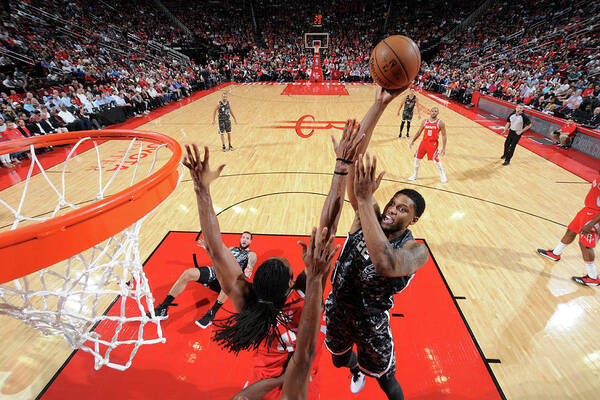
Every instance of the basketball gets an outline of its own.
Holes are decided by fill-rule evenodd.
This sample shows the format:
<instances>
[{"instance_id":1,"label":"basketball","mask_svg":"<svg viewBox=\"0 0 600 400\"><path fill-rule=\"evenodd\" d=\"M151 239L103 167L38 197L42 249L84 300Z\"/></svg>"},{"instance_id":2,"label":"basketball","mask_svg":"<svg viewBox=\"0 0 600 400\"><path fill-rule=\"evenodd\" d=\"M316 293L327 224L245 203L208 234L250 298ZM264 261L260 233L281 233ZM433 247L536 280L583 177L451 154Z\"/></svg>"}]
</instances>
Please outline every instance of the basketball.
<instances>
[{"instance_id":1,"label":"basketball","mask_svg":"<svg viewBox=\"0 0 600 400\"><path fill-rule=\"evenodd\" d=\"M381 41L376 45L371 53L369 64L369 69L374 82L386 89L396 89L405 86L409 83L416 77L420 67L421 61L421 57L419 49L415 42L406 36L400 35L394 35L386 38Z\"/></svg>"}]
</instances>

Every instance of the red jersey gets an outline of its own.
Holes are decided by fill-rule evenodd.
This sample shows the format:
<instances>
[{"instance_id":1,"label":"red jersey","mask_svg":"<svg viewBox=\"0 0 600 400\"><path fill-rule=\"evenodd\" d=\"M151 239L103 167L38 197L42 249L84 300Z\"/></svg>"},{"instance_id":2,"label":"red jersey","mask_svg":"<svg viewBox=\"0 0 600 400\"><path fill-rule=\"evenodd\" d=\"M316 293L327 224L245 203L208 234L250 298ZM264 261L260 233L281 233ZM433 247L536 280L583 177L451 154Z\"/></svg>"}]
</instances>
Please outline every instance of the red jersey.
<instances>
[{"instance_id":1,"label":"red jersey","mask_svg":"<svg viewBox=\"0 0 600 400\"><path fill-rule=\"evenodd\" d=\"M590 208L594 210L600 211L600 174L593 182L592 187L588 193L585 199L585 207Z\"/></svg>"},{"instance_id":2,"label":"red jersey","mask_svg":"<svg viewBox=\"0 0 600 400\"><path fill-rule=\"evenodd\" d=\"M439 118L434 121L430 121L428 118L423 129L423 142L429 142L438 143L439 131L440 131L439 124Z\"/></svg>"},{"instance_id":3,"label":"red jersey","mask_svg":"<svg viewBox=\"0 0 600 400\"><path fill-rule=\"evenodd\" d=\"M572 138L575 136L575 132L577 128L577 126L574 122L573 124L566 124L562 126L562 133L566 134Z\"/></svg>"},{"instance_id":4,"label":"red jersey","mask_svg":"<svg viewBox=\"0 0 600 400\"><path fill-rule=\"evenodd\" d=\"M278 327L283 344L276 340L268 347L263 343L256 352L254 356L254 367L250 378L247 384L252 384L263 379L277 377L282 374L288 361L295 349L297 332L304 303L304 294L296 290L293 290L288 297L284 311L290 319L288 330L285 326L279 325ZM311 371L311 375L309 385L309 400L315 400L319 398L320 388L320 379L318 379L318 368L322 345L325 334L325 318L323 314L321 321L323 322L319 332L317 351L314 359ZM281 387L277 387L263 397L263 400L275 400L281 397Z\"/></svg>"}]
</instances>

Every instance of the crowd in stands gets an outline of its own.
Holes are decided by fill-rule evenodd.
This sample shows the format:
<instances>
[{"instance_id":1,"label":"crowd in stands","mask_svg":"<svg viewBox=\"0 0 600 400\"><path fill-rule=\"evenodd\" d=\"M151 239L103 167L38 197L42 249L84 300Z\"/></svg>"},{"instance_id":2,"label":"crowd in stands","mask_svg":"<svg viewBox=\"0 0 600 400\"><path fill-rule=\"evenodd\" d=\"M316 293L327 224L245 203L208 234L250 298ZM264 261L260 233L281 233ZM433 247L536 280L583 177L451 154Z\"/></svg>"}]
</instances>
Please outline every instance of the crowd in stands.
<instances>
[{"instance_id":1,"label":"crowd in stands","mask_svg":"<svg viewBox=\"0 0 600 400\"><path fill-rule=\"evenodd\" d=\"M389 0L359 0L327 2L308 0L301 3L266 0L191 3L180 0L164 0L165 6L194 33L195 38L219 50L202 66L167 47L191 39L178 24L153 4L139 0L123 0L117 7L103 2L88 2L81 0L30 0L11 3L1 11L0 48L0 140L57 132L103 128L118 119L144 114L155 108L226 80L240 82L305 80L309 78L313 52L305 46L304 33L320 30L312 25L315 15L322 15L322 31L329 34L329 45L321 52L324 78L345 81L369 81L368 59L374 43L387 34L404 34L413 38L422 49L429 48L453 30L482 3L471 0L447 0L443 3L418 1L416 6L389 7ZM542 0L535 3L507 0L502 3L495 3L466 28L442 43L436 58L423 65L418 79L420 85L468 105L475 90L527 106L595 128L600 125L600 3L563 0ZM24 155L0 158L0 165L11 165Z\"/></svg>"},{"instance_id":2,"label":"crowd in stands","mask_svg":"<svg viewBox=\"0 0 600 400\"><path fill-rule=\"evenodd\" d=\"M444 46L432 63L423 65L420 77L421 84L427 89L442 93L453 99L466 104L470 103L472 91L476 90L508 101L522 103L531 108L566 119L571 118L578 123L591 128L600 127L600 3L547 0L534 3L511 0L500 6L493 6L475 23Z\"/></svg>"},{"instance_id":3,"label":"crowd in stands","mask_svg":"<svg viewBox=\"0 0 600 400\"><path fill-rule=\"evenodd\" d=\"M121 2L118 11L107 4L100 5L80 0L49 0L45 2L32 1L12 4L9 10L3 10L0 37L0 79L2 86L0 93L0 141L77 130L99 129L134 116L142 115L169 102L180 100L194 91L212 86L222 79L218 71L197 65L183 57L175 59L170 53L150 48L152 41L170 42L178 37L180 31L171 28L158 12L142 2L127 1ZM0 166L10 167L25 157L26 153L17 153L0 158Z\"/></svg>"}]
</instances>

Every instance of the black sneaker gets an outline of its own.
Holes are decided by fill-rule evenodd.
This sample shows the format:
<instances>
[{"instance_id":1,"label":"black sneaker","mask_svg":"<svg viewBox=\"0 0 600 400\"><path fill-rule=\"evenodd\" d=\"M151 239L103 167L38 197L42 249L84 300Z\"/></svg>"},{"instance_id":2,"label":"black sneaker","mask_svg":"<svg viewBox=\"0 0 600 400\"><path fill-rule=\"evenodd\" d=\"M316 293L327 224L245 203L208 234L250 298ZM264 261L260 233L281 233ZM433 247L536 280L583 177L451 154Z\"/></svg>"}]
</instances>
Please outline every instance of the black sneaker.
<instances>
[{"instance_id":1,"label":"black sneaker","mask_svg":"<svg viewBox=\"0 0 600 400\"><path fill-rule=\"evenodd\" d=\"M225 145L223 145L222 150L224 152L228 151L227 150Z\"/></svg>"},{"instance_id":2,"label":"black sneaker","mask_svg":"<svg viewBox=\"0 0 600 400\"><path fill-rule=\"evenodd\" d=\"M407 133L406 138L410 138L410 137Z\"/></svg>"},{"instance_id":3,"label":"black sneaker","mask_svg":"<svg viewBox=\"0 0 600 400\"><path fill-rule=\"evenodd\" d=\"M173 303L167 306L166 306L161 303L154 310L155 316L161 319L167 319L168 317L168 307L178 305ZM147 317L151 318L151 312L147 313Z\"/></svg>"},{"instance_id":4,"label":"black sneaker","mask_svg":"<svg viewBox=\"0 0 600 400\"><path fill-rule=\"evenodd\" d=\"M506 159L502 165L506 166L510 164L510 161L507 160Z\"/></svg>"},{"instance_id":5,"label":"black sneaker","mask_svg":"<svg viewBox=\"0 0 600 400\"><path fill-rule=\"evenodd\" d=\"M195 324L201 328L204 329L211 325L216 313L214 312L212 308L201 318L201 319L196 321Z\"/></svg>"},{"instance_id":6,"label":"black sneaker","mask_svg":"<svg viewBox=\"0 0 600 400\"><path fill-rule=\"evenodd\" d=\"M502 157L501 155L501 159L505 159L506 157L504 154Z\"/></svg>"},{"instance_id":7,"label":"black sneaker","mask_svg":"<svg viewBox=\"0 0 600 400\"><path fill-rule=\"evenodd\" d=\"M233 146L229 145L229 150L232 151L234 150Z\"/></svg>"}]
</instances>

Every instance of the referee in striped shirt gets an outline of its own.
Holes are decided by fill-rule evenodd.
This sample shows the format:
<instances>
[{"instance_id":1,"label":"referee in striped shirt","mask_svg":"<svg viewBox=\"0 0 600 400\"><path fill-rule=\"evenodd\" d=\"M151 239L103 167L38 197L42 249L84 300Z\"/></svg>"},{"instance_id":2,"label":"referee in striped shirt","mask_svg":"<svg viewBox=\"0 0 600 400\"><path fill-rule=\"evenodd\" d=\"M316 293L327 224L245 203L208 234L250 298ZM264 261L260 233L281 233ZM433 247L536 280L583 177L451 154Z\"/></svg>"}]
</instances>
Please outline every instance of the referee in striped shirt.
<instances>
[{"instance_id":1,"label":"referee in striped shirt","mask_svg":"<svg viewBox=\"0 0 600 400\"><path fill-rule=\"evenodd\" d=\"M519 104L514 112L509 115L507 122L504 128L504 133L508 132L504 146L504 155L500 158L505 160L503 165L509 165L517 145L523 133L524 132L531 128L532 124L528 116L523 113L524 107L523 105Z\"/></svg>"}]
</instances>

